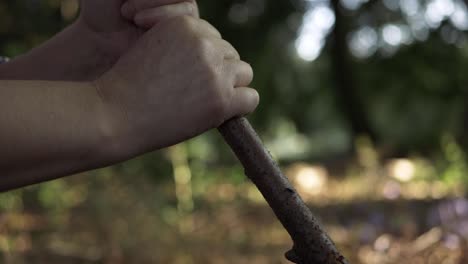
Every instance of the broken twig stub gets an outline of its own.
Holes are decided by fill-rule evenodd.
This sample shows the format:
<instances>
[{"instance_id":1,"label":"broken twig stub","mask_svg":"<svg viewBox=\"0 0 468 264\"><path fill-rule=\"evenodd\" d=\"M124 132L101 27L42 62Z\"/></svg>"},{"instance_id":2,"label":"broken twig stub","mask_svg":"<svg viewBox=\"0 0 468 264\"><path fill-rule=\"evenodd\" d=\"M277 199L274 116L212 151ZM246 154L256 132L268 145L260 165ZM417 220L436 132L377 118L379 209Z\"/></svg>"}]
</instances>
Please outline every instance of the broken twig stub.
<instances>
[{"instance_id":1,"label":"broken twig stub","mask_svg":"<svg viewBox=\"0 0 468 264\"><path fill-rule=\"evenodd\" d=\"M348 264L347 260L339 253L334 244L319 224L317 220L277 165L246 118L235 118L222 125L219 130L222 135L243 165L245 169L246 174L258 188L282 224L290 235L294 243L293 248L286 254L286 258L293 262L300 264Z\"/></svg>"}]
</instances>

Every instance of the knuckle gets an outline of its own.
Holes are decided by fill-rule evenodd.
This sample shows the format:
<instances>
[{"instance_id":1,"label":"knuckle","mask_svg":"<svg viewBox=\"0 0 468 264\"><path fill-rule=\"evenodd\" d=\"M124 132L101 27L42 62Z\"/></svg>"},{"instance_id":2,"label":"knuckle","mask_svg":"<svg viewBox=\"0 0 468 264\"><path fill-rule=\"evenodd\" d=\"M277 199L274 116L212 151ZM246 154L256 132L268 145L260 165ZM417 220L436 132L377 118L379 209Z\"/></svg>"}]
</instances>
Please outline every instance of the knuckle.
<instances>
[{"instance_id":1,"label":"knuckle","mask_svg":"<svg viewBox=\"0 0 468 264\"><path fill-rule=\"evenodd\" d=\"M227 52L231 54L229 55L232 55L234 59L240 60L240 55L236 48L230 43L228 41L224 40L223 41L224 44L223 44L226 48Z\"/></svg>"},{"instance_id":2,"label":"knuckle","mask_svg":"<svg viewBox=\"0 0 468 264\"><path fill-rule=\"evenodd\" d=\"M221 51L211 39L204 37L196 37L193 43L194 43L192 47L196 53L197 57L204 66L212 68L212 70L221 65L223 60L223 56Z\"/></svg>"},{"instance_id":3,"label":"knuckle","mask_svg":"<svg viewBox=\"0 0 468 264\"><path fill-rule=\"evenodd\" d=\"M189 28L193 29L194 28L196 24L196 20L192 17L187 15L182 15L184 16L179 16L175 18L176 23L177 25L182 27Z\"/></svg>"},{"instance_id":4,"label":"knuckle","mask_svg":"<svg viewBox=\"0 0 468 264\"><path fill-rule=\"evenodd\" d=\"M238 60L242 59L241 58L239 52L233 47L232 46L233 51L232 51L234 55L234 58Z\"/></svg>"},{"instance_id":5,"label":"knuckle","mask_svg":"<svg viewBox=\"0 0 468 264\"><path fill-rule=\"evenodd\" d=\"M206 55L213 51L214 47L214 46L211 40L207 38L202 37L198 37L196 42L196 46L200 52Z\"/></svg>"},{"instance_id":6,"label":"knuckle","mask_svg":"<svg viewBox=\"0 0 468 264\"><path fill-rule=\"evenodd\" d=\"M183 6L184 10L188 11L189 14L193 16L196 14L196 8L194 3L192 2L182 2L181 5Z\"/></svg>"},{"instance_id":7,"label":"knuckle","mask_svg":"<svg viewBox=\"0 0 468 264\"><path fill-rule=\"evenodd\" d=\"M235 84L239 86L247 86L251 84L253 80L254 77L254 73L251 65L243 61L240 60L236 62L234 67L236 68L235 73L234 73L236 77L236 82Z\"/></svg>"},{"instance_id":8,"label":"knuckle","mask_svg":"<svg viewBox=\"0 0 468 264\"><path fill-rule=\"evenodd\" d=\"M254 72L252 67L249 63L242 61L243 64L245 68L245 73L249 80L252 81L254 77Z\"/></svg>"},{"instance_id":9,"label":"knuckle","mask_svg":"<svg viewBox=\"0 0 468 264\"><path fill-rule=\"evenodd\" d=\"M218 29L217 29L211 24L207 21L203 19L200 19L200 22L203 27L208 31L215 35L218 38L222 38L222 36Z\"/></svg>"},{"instance_id":10,"label":"knuckle","mask_svg":"<svg viewBox=\"0 0 468 264\"><path fill-rule=\"evenodd\" d=\"M231 43L226 40L223 39L222 41L225 43L226 47L230 49L234 52L238 54L239 54L237 50Z\"/></svg>"}]
</instances>

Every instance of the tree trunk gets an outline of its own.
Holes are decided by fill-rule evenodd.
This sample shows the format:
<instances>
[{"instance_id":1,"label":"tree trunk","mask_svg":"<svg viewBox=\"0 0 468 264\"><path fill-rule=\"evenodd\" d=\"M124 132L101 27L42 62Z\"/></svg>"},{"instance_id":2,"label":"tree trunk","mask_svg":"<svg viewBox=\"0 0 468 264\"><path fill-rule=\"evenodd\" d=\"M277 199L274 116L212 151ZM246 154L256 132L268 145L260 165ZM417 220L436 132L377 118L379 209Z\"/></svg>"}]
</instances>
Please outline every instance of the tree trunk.
<instances>
[{"instance_id":1,"label":"tree trunk","mask_svg":"<svg viewBox=\"0 0 468 264\"><path fill-rule=\"evenodd\" d=\"M276 215L291 237L294 243L293 249L286 254L286 258L293 262L300 264L344 264L348 263L344 257L339 253L332 241L318 223L318 222L309 209L281 171L269 153L265 148L257 134L245 118L235 118L222 125L219 129L220 132L244 166L246 174L258 188Z\"/></svg>"},{"instance_id":2,"label":"tree trunk","mask_svg":"<svg viewBox=\"0 0 468 264\"><path fill-rule=\"evenodd\" d=\"M335 81L335 94L337 97L338 106L341 112L350 124L353 139L354 137L362 135L366 135L370 137L373 142L376 142L377 136L371 126L366 113L364 105L360 99L356 87L356 83L353 74L350 56L347 45L347 34L345 16L338 0L332 0L331 2L334 10L336 19L334 29L331 38L331 50L333 73L333 77Z\"/></svg>"}]
</instances>

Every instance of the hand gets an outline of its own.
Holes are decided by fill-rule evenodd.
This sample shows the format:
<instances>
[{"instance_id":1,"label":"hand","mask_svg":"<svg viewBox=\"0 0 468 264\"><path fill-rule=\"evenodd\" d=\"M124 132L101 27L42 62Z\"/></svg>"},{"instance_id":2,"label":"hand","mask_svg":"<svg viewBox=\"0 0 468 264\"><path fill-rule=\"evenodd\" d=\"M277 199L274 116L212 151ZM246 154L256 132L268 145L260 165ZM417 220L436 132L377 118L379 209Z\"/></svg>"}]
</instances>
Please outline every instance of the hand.
<instances>
[{"instance_id":1,"label":"hand","mask_svg":"<svg viewBox=\"0 0 468 264\"><path fill-rule=\"evenodd\" d=\"M95 82L96 87L100 94L107 110L106 126L110 137L114 138L111 152L121 160L143 153L175 144L217 127L230 118L247 114L255 109L259 101L258 93L254 90L246 87L252 82L253 74L251 66L240 60L237 51L227 42L222 39L218 31L207 22L199 19L183 16L161 22L143 35L130 51L121 58L112 69Z\"/></svg>"},{"instance_id":2,"label":"hand","mask_svg":"<svg viewBox=\"0 0 468 264\"><path fill-rule=\"evenodd\" d=\"M166 19L177 16L186 15L191 15L199 19L199 13L197 4L195 0L180 0L176 1L172 0L127 0L123 5L121 9L122 15L127 19L134 22L138 27L149 28Z\"/></svg>"},{"instance_id":3,"label":"hand","mask_svg":"<svg viewBox=\"0 0 468 264\"><path fill-rule=\"evenodd\" d=\"M51 80L74 81L91 81L96 79L111 68L121 55L130 48L143 33L143 30L173 16L190 15L198 18L198 11L195 0L81 0L81 12L79 18L70 26L41 45L5 64L0 65L0 79L19 80ZM43 67L43 61L47 61L47 67ZM123 16L122 12L127 15L128 19Z\"/></svg>"},{"instance_id":4,"label":"hand","mask_svg":"<svg viewBox=\"0 0 468 264\"><path fill-rule=\"evenodd\" d=\"M96 77L109 69L125 51L129 49L142 34L143 32L139 27L146 27L154 25L169 17L187 15L198 17L198 10L195 0L98 0L81 0L81 13L75 24L79 27L80 31L93 36L86 39L93 39L93 44L100 56L99 61L90 63L92 65L102 65L99 69L95 69L87 74ZM134 19L137 24L132 23ZM125 18L122 14L126 14Z\"/></svg>"}]
</instances>

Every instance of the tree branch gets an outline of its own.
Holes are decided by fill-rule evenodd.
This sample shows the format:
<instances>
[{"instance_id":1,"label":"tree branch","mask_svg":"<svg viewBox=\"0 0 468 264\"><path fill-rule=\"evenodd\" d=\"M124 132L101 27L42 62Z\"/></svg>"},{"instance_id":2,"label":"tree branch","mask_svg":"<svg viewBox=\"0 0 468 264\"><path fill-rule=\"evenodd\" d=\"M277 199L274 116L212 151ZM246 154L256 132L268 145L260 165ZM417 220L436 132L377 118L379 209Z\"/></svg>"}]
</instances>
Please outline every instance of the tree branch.
<instances>
[{"instance_id":1,"label":"tree branch","mask_svg":"<svg viewBox=\"0 0 468 264\"><path fill-rule=\"evenodd\" d=\"M246 118L235 118L222 125L219 130L222 135L243 165L245 169L246 174L258 188L276 215L291 237L294 243L293 249L286 254L286 258L298 264L344 264L348 263L344 257L339 253L332 241L318 223L318 222L309 209L281 171L276 163L263 145L260 139Z\"/></svg>"}]
</instances>

